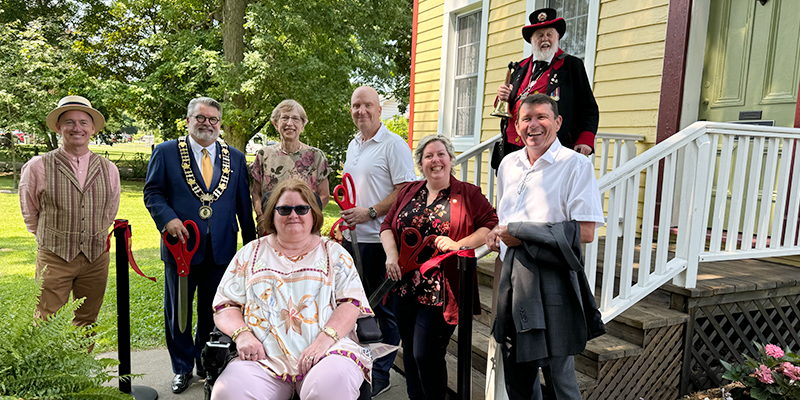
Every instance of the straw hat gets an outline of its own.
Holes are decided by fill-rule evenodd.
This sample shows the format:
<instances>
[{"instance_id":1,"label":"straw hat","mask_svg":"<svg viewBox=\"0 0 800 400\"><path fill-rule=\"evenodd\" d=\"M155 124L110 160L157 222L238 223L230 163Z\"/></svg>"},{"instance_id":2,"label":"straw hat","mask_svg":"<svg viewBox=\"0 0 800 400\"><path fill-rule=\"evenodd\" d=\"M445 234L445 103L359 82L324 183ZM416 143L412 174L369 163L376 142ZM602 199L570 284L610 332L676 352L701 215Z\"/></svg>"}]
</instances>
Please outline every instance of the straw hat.
<instances>
[{"instance_id":1,"label":"straw hat","mask_svg":"<svg viewBox=\"0 0 800 400\"><path fill-rule=\"evenodd\" d=\"M104 116L97 110L92 107L88 99L81 96L65 96L58 102L58 106L48 114L46 121L48 127L53 131L57 133L59 132L56 125L60 116L67 111L76 110L84 111L90 115L94 123L96 133L103 129L105 122Z\"/></svg>"}]
</instances>

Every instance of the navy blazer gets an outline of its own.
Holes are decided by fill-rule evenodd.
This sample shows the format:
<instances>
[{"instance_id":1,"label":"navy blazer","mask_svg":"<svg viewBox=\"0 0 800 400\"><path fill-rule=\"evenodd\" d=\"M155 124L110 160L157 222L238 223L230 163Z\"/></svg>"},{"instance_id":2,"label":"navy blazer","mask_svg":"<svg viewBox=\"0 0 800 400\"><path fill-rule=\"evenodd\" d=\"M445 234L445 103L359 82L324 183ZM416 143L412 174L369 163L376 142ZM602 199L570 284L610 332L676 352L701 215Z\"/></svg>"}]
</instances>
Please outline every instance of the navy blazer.
<instances>
[{"instance_id":1,"label":"navy blazer","mask_svg":"<svg viewBox=\"0 0 800 400\"><path fill-rule=\"evenodd\" d=\"M190 264L195 265L202 262L205 254L207 234L210 235L215 264L227 265L233 257L237 248L237 234L240 226L243 243L247 243L256 238L256 234L249 191L248 173L244 153L230 146L231 171L229 183L220 198L210 205L213 211L212 216L207 220L201 219L198 213L202 203L187 184L181 167L181 158L176 140L171 140L155 147L149 162L144 189L144 201L159 231L164 232L169 221L177 217L182 221L190 219L197 223L200 234L200 242ZM221 178L221 145L216 143L217 153L211 187L215 189ZM206 190L202 174L189 148L191 167L200 186ZM175 263L174 259L161 240L161 260Z\"/></svg>"}]
</instances>

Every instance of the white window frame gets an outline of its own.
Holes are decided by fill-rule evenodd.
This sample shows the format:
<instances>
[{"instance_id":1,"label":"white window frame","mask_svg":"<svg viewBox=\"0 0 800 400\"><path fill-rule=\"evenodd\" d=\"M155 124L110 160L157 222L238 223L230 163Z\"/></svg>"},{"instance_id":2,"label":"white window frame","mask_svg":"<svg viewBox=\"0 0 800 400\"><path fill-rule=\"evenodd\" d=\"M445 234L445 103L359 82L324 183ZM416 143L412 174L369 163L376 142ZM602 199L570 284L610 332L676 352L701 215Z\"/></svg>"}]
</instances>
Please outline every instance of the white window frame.
<instances>
[{"instance_id":1,"label":"white window frame","mask_svg":"<svg viewBox=\"0 0 800 400\"><path fill-rule=\"evenodd\" d=\"M477 0L445 0L443 20L442 49L440 72L439 107L437 133L451 138L456 151L462 152L480 144L483 113L488 23L489 9L489 1ZM470 136L464 136L456 137L452 136L455 124L455 77L457 37L455 32L458 16L481 10L479 53L479 61L475 105L474 134Z\"/></svg>"},{"instance_id":2,"label":"white window frame","mask_svg":"<svg viewBox=\"0 0 800 400\"><path fill-rule=\"evenodd\" d=\"M593 78L595 66L597 43L597 38L599 19L600 0L589 0L589 12L587 18L587 31L584 63L589 83L593 88ZM533 11L543 8L548 7L548 0L527 0L526 5L526 16L525 25L531 23L527 18ZM524 41L524 57L528 58L531 54L531 45Z\"/></svg>"}]
</instances>

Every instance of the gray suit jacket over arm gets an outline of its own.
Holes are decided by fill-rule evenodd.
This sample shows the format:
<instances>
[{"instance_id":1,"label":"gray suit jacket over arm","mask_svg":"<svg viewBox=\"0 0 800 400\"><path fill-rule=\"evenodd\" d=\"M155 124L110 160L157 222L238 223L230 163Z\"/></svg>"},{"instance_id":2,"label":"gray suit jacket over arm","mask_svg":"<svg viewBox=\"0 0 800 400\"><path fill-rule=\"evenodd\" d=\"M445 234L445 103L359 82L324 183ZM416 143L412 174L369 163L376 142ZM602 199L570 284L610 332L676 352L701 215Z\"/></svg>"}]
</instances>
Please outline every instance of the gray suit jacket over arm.
<instances>
[{"instance_id":1,"label":"gray suit jacket over arm","mask_svg":"<svg viewBox=\"0 0 800 400\"><path fill-rule=\"evenodd\" d=\"M585 347L587 341L605 333L605 328L583 270L579 223L575 221L557 223L516 222L508 224L509 233L519 239L523 244L508 249L500 275L497 313L493 328L494 339L516 349L517 362L526 362L554 356L578 355Z\"/></svg>"}]
</instances>

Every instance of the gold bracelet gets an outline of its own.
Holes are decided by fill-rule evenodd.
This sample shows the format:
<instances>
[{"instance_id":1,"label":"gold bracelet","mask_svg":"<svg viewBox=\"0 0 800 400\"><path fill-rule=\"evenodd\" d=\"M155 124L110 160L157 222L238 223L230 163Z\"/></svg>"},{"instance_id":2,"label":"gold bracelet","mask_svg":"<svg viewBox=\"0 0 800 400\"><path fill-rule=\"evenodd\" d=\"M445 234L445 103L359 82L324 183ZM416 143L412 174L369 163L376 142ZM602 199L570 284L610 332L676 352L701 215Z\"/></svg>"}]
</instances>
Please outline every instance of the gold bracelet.
<instances>
[{"instance_id":1,"label":"gold bracelet","mask_svg":"<svg viewBox=\"0 0 800 400\"><path fill-rule=\"evenodd\" d=\"M234 331L234 332L231 336L232 342L236 342L237 337L243 332L247 331L252 332L252 330L248 325L247 327L246 325L241 327Z\"/></svg>"}]
</instances>

